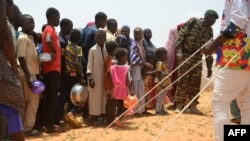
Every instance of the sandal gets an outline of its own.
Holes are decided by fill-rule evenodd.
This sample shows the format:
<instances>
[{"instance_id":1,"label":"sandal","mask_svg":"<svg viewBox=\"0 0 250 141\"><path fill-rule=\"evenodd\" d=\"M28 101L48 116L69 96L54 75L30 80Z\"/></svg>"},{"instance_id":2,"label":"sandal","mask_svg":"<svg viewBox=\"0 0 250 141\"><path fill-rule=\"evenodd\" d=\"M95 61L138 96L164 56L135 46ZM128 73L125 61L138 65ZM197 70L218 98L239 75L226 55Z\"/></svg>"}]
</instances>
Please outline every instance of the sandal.
<instances>
[{"instance_id":1,"label":"sandal","mask_svg":"<svg viewBox=\"0 0 250 141\"><path fill-rule=\"evenodd\" d=\"M65 119L75 128L79 128L82 127L81 123L78 121L76 119L74 115L70 113L68 113L65 115Z\"/></svg>"}]
</instances>

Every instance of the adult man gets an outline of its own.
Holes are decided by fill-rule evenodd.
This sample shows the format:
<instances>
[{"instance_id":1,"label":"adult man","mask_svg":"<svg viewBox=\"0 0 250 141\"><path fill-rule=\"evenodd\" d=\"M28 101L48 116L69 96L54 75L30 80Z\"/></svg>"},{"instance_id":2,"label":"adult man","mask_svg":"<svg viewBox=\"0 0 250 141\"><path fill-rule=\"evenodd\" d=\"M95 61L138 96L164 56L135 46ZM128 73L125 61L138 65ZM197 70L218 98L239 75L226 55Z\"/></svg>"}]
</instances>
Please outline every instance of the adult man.
<instances>
[{"instance_id":1,"label":"adult man","mask_svg":"<svg viewBox=\"0 0 250 141\"><path fill-rule=\"evenodd\" d=\"M178 73L178 77L182 76L185 73L191 68L199 62L200 62L202 58L202 54L200 52L194 53L204 44L213 37L213 30L211 27L215 22L218 17L217 11L211 10L207 10L204 15L204 18L200 19L196 18L190 18L183 26L178 33L178 37L176 41L176 47L177 51L178 63L180 64L185 61L186 61L179 69ZM177 105L175 112L178 113L182 110L186 101L187 95L190 100L194 98L196 94L200 91L201 78L202 74L202 64L200 63L189 72L181 78L179 79L176 93L175 98L175 102ZM197 99L191 104L190 108L191 112L198 114L202 114L203 113L196 108L198 103ZM212 72L211 69L212 65L211 61L208 67L208 77L210 77ZM188 61L186 59L192 55L192 56ZM209 60L210 60L213 60L211 56Z\"/></svg>"},{"instance_id":2,"label":"adult man","mask_svg":"<svg viewBox=\"0 0 250 141\"><path fill-rule=\"evenodd\" d=\"M250 1L246 0L225 0L225 7L222 20L222 33L216 39L205 46L203 52L206 56L210 54L217 50L217 61L216 63L219 68L217 75L216 75L213 92L212 101L214 116L214 125L215 141L224 141L223 137L224 137L223 131L224 125L229 124L230 118L230 110L229 112L230 103L236 98L237 103L239 106L241 114L241 124L250 125L250 72L250 65L249 61L250 57L249 53L250 33L250 24L249 20L250 10Z\"/></svg>"}]
</instances>

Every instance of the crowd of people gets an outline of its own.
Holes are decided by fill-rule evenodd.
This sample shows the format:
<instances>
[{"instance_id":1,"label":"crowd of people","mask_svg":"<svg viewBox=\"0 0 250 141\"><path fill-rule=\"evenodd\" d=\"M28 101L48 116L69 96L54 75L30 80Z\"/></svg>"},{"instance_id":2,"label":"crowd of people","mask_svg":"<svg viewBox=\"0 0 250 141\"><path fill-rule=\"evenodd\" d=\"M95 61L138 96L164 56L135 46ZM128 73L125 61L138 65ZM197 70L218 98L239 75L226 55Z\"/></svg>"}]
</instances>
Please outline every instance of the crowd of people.
<instances>
[{"instance_id":1,"label":"crowd of people","mask_svg":"<svg viewBox=\"0 0 250 141\"><path fill-rule=\"evenodd\" d=\"M113 123L120 127L124 127L123 117L131 114L123 114L128 111L124 106L124 101L127 96L134 96L138 98L138 103L134 110L134 114L143 115L148 113L148 109L154 109L156 115L167 115L168 113L164 106L169 100L172 104L171 108L177 113L181 113L185 107L185 112L196 114L204 114L197 107L198 97L186 108L187 103L196 97L200 90L202 71L201 57L205 55L207 67L207 77L211 77L213 60L212 54L217 53L216 65L220 66L220 72L215 78L215 84L212 100L214 115L215 136L217 141L223 141L223 125L229 123L230 117L230 104L233 118L241 119L236 123L249 124L250 105L249 101L249 78L244 76L249 75L248 51L245 47L249 32L249 12L250 2L245 0L238 0L226 1L222 24L222 34L213 40L213 31L212 26L219 17L216 11L210 9L205 11L204 17L200 18L193 17L170 30L168 39L165 47L156 47L151 40L152 32L150 28L137 27L133 29L133 38L130 37L130 28L127 24L119 28L117 19L110 18L103 12L97 12L94 21L88 22L83 29L74 28L74 22L67 18L60 18L60 11L53 7L48 8L45 13L47 21L42 27L42 33L34 32L35 21L31 15L22 13L12 0L0 0L1 11L0 16L0 37L1 41L0 48L0 119L1 139L12 137L17 141L24 141L26 136L37 136L43 131L49 134L63 132L64 130L61 126L62 121L68 121L76 127L82 127L74 117L81 114L86 124L93 126L106 126ZM88 100L83 106L75 105L70 98L71 90L77 82L88 90ZM37 80L41 80L45 85L45 91L39 95L32 90L33 84ZM46 53L52 58L42 62L38 56ZM236 51L242 56L229 56L228 51ZM55 27L60 26L60 30L57 34ZM235 38L241 43L236 45Z\"/></svg>"}]
</instances>

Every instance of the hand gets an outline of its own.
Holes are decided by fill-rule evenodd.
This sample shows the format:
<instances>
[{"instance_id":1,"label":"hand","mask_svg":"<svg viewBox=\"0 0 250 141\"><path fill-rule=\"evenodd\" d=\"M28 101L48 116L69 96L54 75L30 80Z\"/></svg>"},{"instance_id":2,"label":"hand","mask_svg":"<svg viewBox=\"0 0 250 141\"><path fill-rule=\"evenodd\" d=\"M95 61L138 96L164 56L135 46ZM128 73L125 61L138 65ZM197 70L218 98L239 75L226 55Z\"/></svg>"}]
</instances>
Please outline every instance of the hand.
<instances>
[{"instance_id":1,"label":"hand","mask_svg":"<svg viewBox=\"0 0 250 141\"><path fill-rule=\"evenodd\" d=\"M214 41L208 41L204 46L202 49L202 53L205 55L212 55L215 50L216 46L214 45Z\"/></svg>"},{"instance_id":2,"label":"hand","mask_svg":"<svg viewBox=\"0 0 250 141\"><path fill-rule=\"evenodd\" d=\"M89 79L89 85L92 89L93 88L95 87L95 83L93 79Z\"/></svg>"},{"instance_id":3,"label":"hand","mask_svg":"<svg viewBox=\"0 0 250 141\"><path fill-rule=\"evenodd\" d=\"M207 78L210 78L212 75L212 69L208 69L207 72L208 70L207 74Z\"/></svg>"},{"instance_id":4,"label":"hand","mask_svg":"<svg viewBox=\"0 0 250 141\"><path fill-rule=\"evenodd\" d=\"M145 63L144 66L146 69L151 69L152 67L153 66L149 63Z\"/></svg>"},{"instance_id":5,"label":"hand","mask_svg":"<svg viewBox=\"0 0 250 141\"><path fill-rule=\"evenodd\" d=\"M32 77L28 77L30 78L27 78L27 83L28 85L32 90L33 86L33 81Z\"/></svg>"}]
</instances>

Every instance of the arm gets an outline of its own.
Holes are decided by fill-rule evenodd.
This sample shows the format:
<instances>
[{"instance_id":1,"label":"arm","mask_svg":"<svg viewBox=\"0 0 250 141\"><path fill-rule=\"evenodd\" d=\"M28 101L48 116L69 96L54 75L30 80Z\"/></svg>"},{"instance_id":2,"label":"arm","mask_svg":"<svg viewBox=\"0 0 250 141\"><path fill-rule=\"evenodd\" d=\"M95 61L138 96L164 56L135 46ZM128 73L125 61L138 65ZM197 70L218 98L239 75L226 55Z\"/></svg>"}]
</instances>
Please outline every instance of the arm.
<instances>
[{"instance_id":1,"label":"arm","mask_svg":"<svg viewBox=\"0 0 250 141\"><path fill-rule=\"evenodd\" d=\"M219 45L223 43L228 39L235 37L236 34L243 29L245 29L246 26L249 20L248 17L248 10L247 1L243 1L235 1L230 10L232 10L226 16L230 15L230 20L228 17L224 17L229 21L225 23L229 23L225 30L223 29L222 34L215 38L215 40L210 42L204 46L203 50L203 54L207 55L211 55L214 51L216 51Z\"/></svg>"},{"instance_id":2,"label":"arm","mask_svg":"<svg viewBox=\"0 0 250 141\"><path fill-rule=\"evenodd\" d=\"M47 34L46 37L46 43L51 50L52 56L55 52L56 54L56 52L55 48L53 44L52 37L50 34Z\"/></svg>"},{"instance_id":3,"label":"arm","mask_svg":"<svg viewBox=\"0 0 250 141\"><path fill-rule=\"evenodd\" d=\"M17 74L18 74L17 64L16 59L14 45L11 32L9 28L7 23L6 8L6 1L4 0L0 0L0 9L2 9L2 11L0 13L0 31L0 39L3 47L6 53L7 58L9 59L10 63L11 66L13 71Z\"/></svg>"},{"instance_id":4,"label":"arm","mask_svg":"<svg viewBox=\"0 0 250 141\"><path fill-rule=\"evenodd\" d=\"M208 72L207 77L207 78L211 77L212 73L212 70L213 58L210 54L207 58L206 56L206 63Z\"/></svg>"},{"instance_id":5,"label":"arm","mask_svg":"<svg viewBox=\"0 0 250 141\"><path fill-rule=\"evenodd\" d=\"M134 95L133 84L133 83L130 71L129 70L126 78L126 82L128 89L130 93L130 95L134 96L132 95Z\"/></svg>"},{"instance_id":6,"label":"arm","mask_svg":"<svg viewBox=\"0 0 250 141\"><path fill-rule=\"evenodd\" d=\"M93 70L93 66L94 54L94 50L90 49L89 51L88 62L87 66L87 70L88 82L89 80L88 84L89 84L91 88L94 88L95 84L92 74Z\"/></svg>"}]
</instances>

